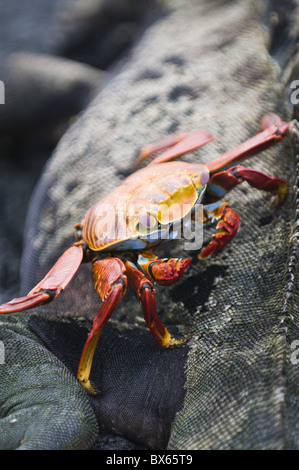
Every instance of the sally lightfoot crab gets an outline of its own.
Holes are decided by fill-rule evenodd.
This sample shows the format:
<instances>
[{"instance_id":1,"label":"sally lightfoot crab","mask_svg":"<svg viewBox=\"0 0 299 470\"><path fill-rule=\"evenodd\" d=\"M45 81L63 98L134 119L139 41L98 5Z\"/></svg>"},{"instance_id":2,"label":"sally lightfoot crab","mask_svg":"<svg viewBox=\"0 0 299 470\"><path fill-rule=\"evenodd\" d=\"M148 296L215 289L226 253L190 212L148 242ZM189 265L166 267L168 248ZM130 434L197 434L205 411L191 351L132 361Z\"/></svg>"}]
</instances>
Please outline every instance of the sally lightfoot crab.
<instances>
[{"instance_id":1,"label":"sally lightfoot crab","mask_svg":"<svg viewBox=\"0 0 299 470\"><path fill-rule=\"evenodd\" d=\"M82 262L92 262L94 287L103 302L93 321L93 326L83 349L78 370L78 380L91 394L95 393L89 378L94 353L101 331L124 295L129 283L141 304L146 324L157 342L163 347L171 347L183 342L172 337L157 313L154 284L167 285L173 284L184 274L190 263L190 259L158 258L153 251L166 238L175 238L174 234L178 226L196 217L196 209L201 205L203 209L203 222L217 222L217 229L210 242L199 254L201 260L212 255L233 239L238 229L240 216L221 198L237 185L245 181L251 186L275 194L279 205L287 193L287 182L280 178L267 175L240 165L232 166L234 162L243 160L281 141L288 133L290 123L282 121L277 115L271 114L262 119L263 131L232 150L205 164L169 161L209 143L213 138L209 131L202 130L170 137L145 147L137 158L137 164L157 152L161 152L149 165L136 171L118 186L89 209L81 223L75 225L77 241L65 251L45 277L24 297L17 298L0 306L0 314L10 313L36 307L54 300L69 283Z\"/></svg>"}]
</instances>

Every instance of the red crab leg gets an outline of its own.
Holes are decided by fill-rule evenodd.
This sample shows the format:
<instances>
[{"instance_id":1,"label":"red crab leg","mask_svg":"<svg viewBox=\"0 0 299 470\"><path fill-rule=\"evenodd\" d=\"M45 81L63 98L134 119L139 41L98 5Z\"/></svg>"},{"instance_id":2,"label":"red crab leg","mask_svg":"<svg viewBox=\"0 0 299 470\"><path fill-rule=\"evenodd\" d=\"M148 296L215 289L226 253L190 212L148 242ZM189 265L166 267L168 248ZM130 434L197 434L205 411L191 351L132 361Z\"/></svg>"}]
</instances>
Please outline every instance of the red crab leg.
<instances>
[{"instance_id":1,"label":"red crab leg","mask_svg":"<svg viewBox=\"0 0 299 470\"><path fill-rule=\"evenodd\" d=\"M262 127L268 126L265 130L244 142L235 148L226 152L219 157L205 164L208 168L211 174L217 172L224 167L234 162L244 160L259 153L260 152L274 145L278 142L281 141L288 131L290 123L282 121L278 116L273 113L272 114L265 116L262 121Z\"/></svg>"},{"instance_id":2,"label":"red crab leg","mask_svg":"<svg viewBox=\"0 0 299 470\"><path fill-rule=\"evenodd\" d=\"M51 301L59 295L60 293L69 283L78 269L82 261L83 255L83 248L81 244L74 244L61 256L52 268L47 274L26 296L14 299L7 303L0 306L0 314L10 313L32 308Z\"/></svg>"},{"instance_id":3,"label":"red crab leg","mask_svg":"<svg viewBox=\"0 0 299 470\"><path fill-rule=\"evenodd\" d=\"M127 280L125 273L125 266L121 260L117 258L107 258L95 261L93 264L94 288L104 302L94 319L92 329L89 334L83 349L79 364L77 378L85 389L91 394L96 394L89 379L93 358L98 341L103 328L109 319L124 295L126 290Z\"/></svg>"},{"instance_id":4,"label":"red crab leg","mask_svg":"<svg viewBox=\"0 0 299 470\"><path fill-rule=\"evenodd\" d=\"M126 261L126 266L128 279L135 292L137 297L141 303L146 324L158 344L164 348L171 347L184 342L184 340L177 340L171 337L169 332L157 313L156 308L155 290L153 285L149 279L130 261Z\"/></svg>"},{"instance_id":5,"label":"red crab leg","mask_svg":"<svg viewBox=\"0 0 299 470\"><path fill-rule=\"evenodd\" d=\"M135 168L137 168L141 162L145 159L161 150L168 149L153 160L148 166L168 161L176 158L186 153L205 145L214 139L211 133L205 130L198 130L196 131L168 137L148 145L142 149L135 163Z\"/></svg>"},{"instance_id":6,"label":"red crab leg","mask_svg":"<svg viewBox=\"0 0 299 470\"><path fill-rule=\"evenodd\" d=\"M214 200L220 199L223 195L222 188L226 193L232 189L237 185L245 181L252 187L277 195L277 204L280 204L284 199L287 193L288 187L288 183L283 179L276 177L271 177L261 172L257 171L241 166L234 166L228 170L214 174L209 182L208 188L208 192ZM219 193L217 196L217 192L219 187L221 188Z\"/></svg>"},{"instance_id":7,"label":"red crab leg","mask_svg":"<svg viewBox=\"0 0 299 470\"><path fill-rule=\"evenodd\" d=\"M230 207L228 203L224 202L222 203L218 202L216 203L204 206L204 214L207 219L212 221L219 220L217 227L217 231L212 237L212 239L208 245L201 252L198 256L201 259L209 257L220 250L224 246L231 241L236 234L239 226L239 217L237 213Z\"/></svg>"}]
</instances>

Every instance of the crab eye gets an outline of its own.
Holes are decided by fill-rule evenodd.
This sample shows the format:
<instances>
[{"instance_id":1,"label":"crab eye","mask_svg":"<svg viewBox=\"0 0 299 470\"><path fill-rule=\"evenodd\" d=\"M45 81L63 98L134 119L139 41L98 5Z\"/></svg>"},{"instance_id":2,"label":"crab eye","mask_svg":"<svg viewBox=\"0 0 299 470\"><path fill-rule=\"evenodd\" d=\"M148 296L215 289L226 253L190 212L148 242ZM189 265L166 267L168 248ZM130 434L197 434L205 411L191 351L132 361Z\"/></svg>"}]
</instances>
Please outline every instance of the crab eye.
<instances>
[{"instance_id":1,"label":"crab eye","mask_svg":"<svg viewBox=\"0 0 299 470\"><path fill-rule=\"evenodd\" d=\"M202 170L200 174L201 181L202 185L206 185L208 183L209 179L209 171L207 170Z\"/></svg>"},{"instance_id":2,"label":"crab eye","mask_svg":"<svg viewBox=\"0 0 299 470\"><path fill-rule=\"evenodd\" d=\"M138 222L136 226L136 230L141 233L147 233L157 226L157 221L156 217L148 213L144 212L140 212L138 218Z\"/></svg>"}]
</instances>

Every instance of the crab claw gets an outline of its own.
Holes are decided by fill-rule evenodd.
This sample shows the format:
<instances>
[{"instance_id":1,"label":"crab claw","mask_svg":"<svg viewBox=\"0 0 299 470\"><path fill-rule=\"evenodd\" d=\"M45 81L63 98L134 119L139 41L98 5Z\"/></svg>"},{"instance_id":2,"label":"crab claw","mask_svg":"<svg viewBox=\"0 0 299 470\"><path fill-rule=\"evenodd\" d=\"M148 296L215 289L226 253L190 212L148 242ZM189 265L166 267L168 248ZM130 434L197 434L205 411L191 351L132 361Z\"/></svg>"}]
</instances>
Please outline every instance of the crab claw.
<instances>
[{"instance_id":1,"label":"crab claw","mask_svg":"<svg viewBox=\"0 0 299 470\"><path fill-rule=\"evenodd\" d=\"M189 266L191 262L191 258L181 259L172 258L167 260L160 259L152 262L149 266L149 271L151 275L159 285L170 285L174 283L181 277L182 277Z\"/></svg>"},{"instance_id":2,"label":"crab claw","mask_svg":"<svg viewBox=\"0 0 299 470\"><path fill-rule=\"evenodd\" d=\"M234 238L238 230L239 224L240 219L238 214L225 202L221 204L211 204L214 210L207 211L207 216L213 216L216 220L218 219L217 229L216 233L212 237L212 239L207 246L203 249L199 255L198 254L199 259L204 259L210 257L221 249Z\"/></svg>"}]
</instances>

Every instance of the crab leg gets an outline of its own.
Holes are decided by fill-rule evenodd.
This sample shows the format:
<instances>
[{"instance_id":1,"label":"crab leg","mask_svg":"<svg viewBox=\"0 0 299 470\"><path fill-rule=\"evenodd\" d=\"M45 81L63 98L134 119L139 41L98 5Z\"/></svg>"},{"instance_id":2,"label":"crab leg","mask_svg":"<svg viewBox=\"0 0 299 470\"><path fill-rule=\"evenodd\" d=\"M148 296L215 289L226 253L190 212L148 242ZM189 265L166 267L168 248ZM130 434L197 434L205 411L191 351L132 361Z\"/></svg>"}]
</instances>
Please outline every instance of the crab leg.
<instances>
[{"instance_id":1,"label":"crab leg","mask_svg":"<svg viewBox=\"0 0 299 470\"><path fill-rule=\"evenodd\" d=\"M94 288L104 302L100 309L94 318L91 332L89 334L84 346L78 368L77 378L82 385L90 394L95 395L96 393L89 379L94 354L101 333L105 325L118 305L126 291L127 281L125 273L125 267L122 261L117 258L106 258L104 259L95 261L93 264Z\"/></svg>"},{"instance_id":2,"label":"crab leg","mask_svg":"<svg viewBox=\"0 0 299 470\"><path fill-rule=\"evenodd\" d=\"M168 161L176 158L186 153L205 145L214 139L211 133L205 130L199 130L181 134L175 136L171 136L148 145L142 149L135 163L135 170L143 160L164 149L168 149L154 159L148 166Z\"/></svg>"},{"instance_id":3,"label":"crab leg","mask_svg":"<svg viewBox=\"0 0 299 470\"><path fill-rule=\"evenodd\" d=\"M262 151L274 145L283 139L283 137L287 135L290 124L291 123L282 121L278 116L273 113L272 114L265 116L262 121L262 126L264 130L253 137L247 140L238 146L226 152L217 158L205 164L209 170L211 175L228 165L237 161L239 162L257 154Z\"/></svg>"},{"instance_id":4,"label":"crab leg","mask_svg":"<svg viewBox=\"0 0 299 470\"><path fill-rule=\"evenodd\" d=\"M220 250L224 246L231 241L236 234L239 226L239 217L237 213L231 208L227 202L218 202L204 206L204 213L206 220L210 221L219 220L217 227L217 231L212 237L212 239L209 243L201 252L198 256L201 260L202 259L209 257Z\"/></svg>"},{"instance_id":5,"label":"crab leg","mask_svg":"<svg viewBox=\"0 0 299 470\"><path fill-rule=\"evenodd\" d=\"M241 166L234 166L228 170L214 174L210 180L208 186L208 194L215 200L220 199L224 194L232 189L237 185L245 181L252 187L277 195L277 203L280 204L284 199L287 193L288 185L286 181L277 177L271 177L261 172L257 171Z\"/></svg>"},{"instance_id":6,"label":"crab leg","mask_svg":"<svg viewBox=\"0 0 299 470\"><path fill-rule=\"evenodd\" d=\"M228 165L234 162L244 160L270 147L280 141L287 135L290 123L283 121L277 114L271 113L263 117L261 124L263 131L254 136L233 149L226 152L219 157L207 163L206 164L211 174L216 172ZM143 160L153 155L159 151L166 150L155 158L148 166L168 161L176 158L186 153L194 150L214 140L214 138L210 132L206 130L198 130L189 133L185 133L163 139L148 145L143 148L137 158L135 163L134 170L138 167Z\"/></svg>"},{"instance_id":7,"label":"crab leg","mask_svg":"<svg viewBox=\"0 0 299 470\"><path fill-rule=\"evenodd\" d=\"M78 269L83 259L83 249L82 244L77 243L70 247L58 260L52 268L47 274L26 296L14 299L7 303L0 306L0 314L10 313L32 308L36 307L54 300L69 283Z\"/></svg>"},{"instance_id":8,"label":"crab leg","mask_svg":"<svg viewBox=\"0 0 299 470\"><path fill-rule=\"evenodd\" d=\"M126 270L129 281L135 292L137 297L141 303L146 324L158 344L165 348L174 346L183 343L185 340L177 340L171 337L169 332L157 313L156 308L155 290L151 281L130 261L126 261Z\"/></svg>"}]
</instances>

